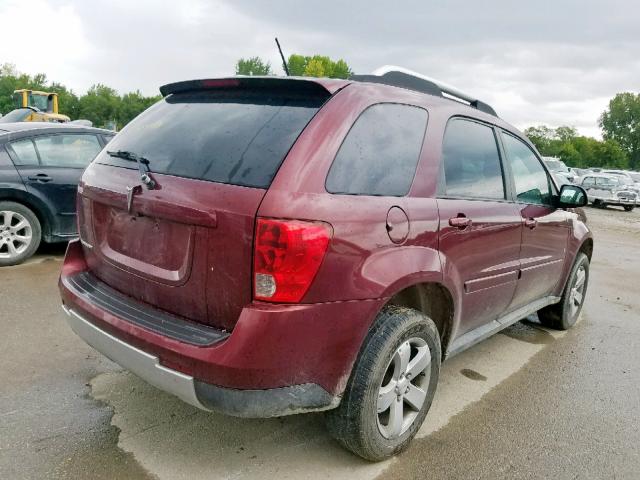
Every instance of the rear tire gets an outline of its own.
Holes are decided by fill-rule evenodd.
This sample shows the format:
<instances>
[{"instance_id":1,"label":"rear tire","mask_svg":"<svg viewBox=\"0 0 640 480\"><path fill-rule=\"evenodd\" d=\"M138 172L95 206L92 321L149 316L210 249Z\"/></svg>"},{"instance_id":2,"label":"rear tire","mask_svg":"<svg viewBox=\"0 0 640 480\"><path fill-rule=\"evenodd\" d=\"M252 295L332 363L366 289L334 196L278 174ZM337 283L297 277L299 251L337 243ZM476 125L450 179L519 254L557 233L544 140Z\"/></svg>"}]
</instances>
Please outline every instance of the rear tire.
<instances>
[{"instance_id":1,"label":"rear tire","mask_svg":"<svg viewBox=\"0 0 640 480\"><path fill-rule=\"evenodd\" d=\"M630 212L634 210L635 206L627 205L622 207L624 208L624 210L628 212Z\"/></svg>"},{"instance_id":2,"label":"rear tire","mask_svg":"<svg viewBox=\"0 0 640 480\"><path fill-rule=\"evenodd\" d=\"M560 302L542 309L538 312L538 316L541 323L547 327L560 330L566 330L572 327L576 323L582 308L587 291L589 276L589 259L584 253L580 252L577 256L568 279Z\"/></svg>"},{"instance_id":3,"label":"rear tire","mask_svg":"<svg viewBox=\"0 0 640 480\"><path fill-rule=\"evenodd\" d=\"M396 454L406 448L421 426L433 400L439 375L441 356L440 338L436 327L432 320L414 309L389 305L380 312L364 343L356 361L339 407L326 413L327 427L331 435L346 448L365 459L372 461L379 461Z\"/></svg>"},{"instance_id":4,"label":"rear tire","mask_svg":"<svg viewBox=\"0 0 640 480\"><path fill-rule=\"evenodd\" d=\"M23 205L18 203L6 201L0 201L0 267L20 264L35 253L41 241L41 226L37 217L30 209Z\"/></svg>"}]
</instances>

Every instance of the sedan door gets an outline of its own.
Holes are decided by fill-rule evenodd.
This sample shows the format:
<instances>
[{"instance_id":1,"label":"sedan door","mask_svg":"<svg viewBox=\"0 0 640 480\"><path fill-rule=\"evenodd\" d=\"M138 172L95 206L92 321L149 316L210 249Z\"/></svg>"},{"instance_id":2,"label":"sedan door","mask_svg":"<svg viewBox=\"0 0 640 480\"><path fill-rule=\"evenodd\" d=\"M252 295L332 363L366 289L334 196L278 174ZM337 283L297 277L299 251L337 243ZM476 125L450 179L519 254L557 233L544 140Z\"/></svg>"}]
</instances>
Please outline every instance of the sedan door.
<instances>
[{"instance_id":1,"label":"sedan door","mask_svg":"<svg viewBox=\"0 0 640 480\"><path fill-rule=\"evenodd\" d=\"M78 183L85 168L102 148L97 136L93 134L77 133L61 133L50 135L42 135L14 141L9 144L9 149L15 165L28 191L42 200L49 206L54 216L51 232L54 236L74 236L76 232L76 196Z\"/></svg>"},{"instance_id":2,"label":"sedan door","mask_svg":"<svg viewBox=\"0 0 640 480\"><path fill-rule=\"evenodd\" d=\"M520 255L520 270L517 288L509 310L514 310L551 295L555 290L561 277L565 260L570 224L566 211L553 207L553 197L557 194L553 182L537 155L525 142L506 132L502 132L502 139L507 160L513 179L513 191L523 227Z\"/></svg>"}]
</instances>

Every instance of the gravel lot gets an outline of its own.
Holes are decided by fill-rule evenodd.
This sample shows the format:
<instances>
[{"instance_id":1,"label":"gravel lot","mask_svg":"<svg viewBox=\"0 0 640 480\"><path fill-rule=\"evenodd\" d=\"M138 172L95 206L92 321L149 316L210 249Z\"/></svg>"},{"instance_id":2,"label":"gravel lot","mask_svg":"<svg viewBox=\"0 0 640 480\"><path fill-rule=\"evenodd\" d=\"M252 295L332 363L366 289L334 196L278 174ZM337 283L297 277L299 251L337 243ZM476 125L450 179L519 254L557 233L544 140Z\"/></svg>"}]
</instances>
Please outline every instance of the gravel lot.
<instances>
[{"instance_id":1,"label":"gravel lot","mask_svg":"<svg viewBox=\"0 0 640 480\"><path fill-rule=\"evenodd\" d=\"M640 367L640 294L640 213L611 208L604 210L588 209L589 222L596 236L591 281L582 320L568 334L541 329L533 319L518 324L445 363L432 411L412 447L398 458L378 464L369 464L340 449L325 433L320 414L261 420L235 419L199 411L151 387L114 365L75 337L66 324L60 308L56 282L64 247L47 247L25 265L0 269L0 320L3 327L0 346L0 479L67 479L155 478L162 479L237 478L346 478L351 479L394 478L637 478L640 474Z\"/></svg>"}]
</instances>

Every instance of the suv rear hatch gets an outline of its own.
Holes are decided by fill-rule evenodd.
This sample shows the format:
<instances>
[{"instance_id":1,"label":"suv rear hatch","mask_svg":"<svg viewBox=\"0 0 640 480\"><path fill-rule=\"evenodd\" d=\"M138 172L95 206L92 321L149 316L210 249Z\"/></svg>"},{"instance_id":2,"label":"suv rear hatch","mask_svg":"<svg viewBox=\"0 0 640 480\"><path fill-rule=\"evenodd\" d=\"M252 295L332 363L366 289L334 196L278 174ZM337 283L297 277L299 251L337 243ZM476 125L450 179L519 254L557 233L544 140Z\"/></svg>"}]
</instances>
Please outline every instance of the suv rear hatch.
<instances>
[{"instance_id":1,"label":"suv rear hatch","mask_svg":"<svg viewBox=\"0 0 640 480\"><path fill-rule=\"evenodd\" d=\"M139 116L117 135L86 170L79 189L79 230L88 264L93 275L118 291L160 309L197 322L225 329L232 329L243 306L252 301L251 267L255 216L261 201L283 160L301 132L332 92L314 81L275 79L225 79L186 82L163 87L165 98ZM108 154L117 151L125 151L147 158L151 176L157 184L150 190L141 183L141 172L136 162Z\"/></svg>"}]
</instances>

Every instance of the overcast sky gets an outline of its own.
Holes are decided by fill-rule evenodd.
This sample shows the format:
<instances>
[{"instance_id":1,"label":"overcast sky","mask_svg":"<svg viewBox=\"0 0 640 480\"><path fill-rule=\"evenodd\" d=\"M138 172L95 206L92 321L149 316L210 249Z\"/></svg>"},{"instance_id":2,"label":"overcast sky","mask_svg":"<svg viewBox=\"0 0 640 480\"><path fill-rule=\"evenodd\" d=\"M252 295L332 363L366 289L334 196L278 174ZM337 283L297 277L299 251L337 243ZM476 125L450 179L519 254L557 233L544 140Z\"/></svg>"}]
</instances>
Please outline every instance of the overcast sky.
<instances>
[{"instance_id":1,"label":"overcast sky","mask_svg":"<svg viewBox=\"0 0 640 480\"><path fill-rule=\"evenodd\" d=\"M344 58L356 73L367 73L384 64L400 65L448 82L494 106L501 117L521 128L534 124L572 125L585 135L600 136L597 119L615 92L640 90L640 3L636 0L570 0L517 2L506 0L429 0L398 2L368 0L332 1L186 0L166 1L144 0L0 0L0 63L9 62L25 73L45 72L50 80L62 82L79 94L98 81L124 92L138 89L147 94L156 94L160 85L175 80L232 75L237 58L257 55L269 60L277 73L282 72L273 37L278 35L286 55L292 53L329 55L333 58Z\"/></svg>"}]
</instances>

